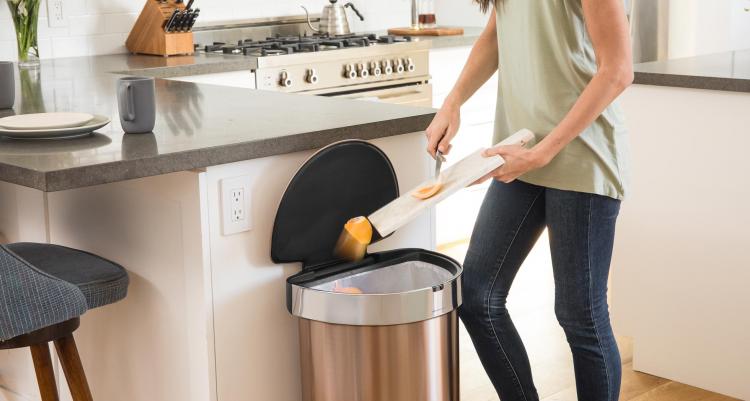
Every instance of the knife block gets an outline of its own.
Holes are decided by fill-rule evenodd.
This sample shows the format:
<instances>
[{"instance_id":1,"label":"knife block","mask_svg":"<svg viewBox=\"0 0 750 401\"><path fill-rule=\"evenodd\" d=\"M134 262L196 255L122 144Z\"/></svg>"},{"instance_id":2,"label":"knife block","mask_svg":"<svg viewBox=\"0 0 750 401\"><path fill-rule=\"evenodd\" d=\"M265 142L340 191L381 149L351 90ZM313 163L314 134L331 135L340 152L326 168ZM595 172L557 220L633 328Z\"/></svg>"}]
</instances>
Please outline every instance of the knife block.
<instances>
[{"instance_id":1,"label":"knife block","mask_svg":"<svg viewBox=\"0 0 750 401\"><path fill-rule=\"evenodd\" d=\"M173 0L168 0L162 3L158 0L147 0L127 39L126 44L127 50L134 54L160 55L165 57L177 55L189 55L194 53L193 32L166 32L163 27L176 8L182 10L186 7L184 3L177 3Z\"/></svg>"}]
</instances>

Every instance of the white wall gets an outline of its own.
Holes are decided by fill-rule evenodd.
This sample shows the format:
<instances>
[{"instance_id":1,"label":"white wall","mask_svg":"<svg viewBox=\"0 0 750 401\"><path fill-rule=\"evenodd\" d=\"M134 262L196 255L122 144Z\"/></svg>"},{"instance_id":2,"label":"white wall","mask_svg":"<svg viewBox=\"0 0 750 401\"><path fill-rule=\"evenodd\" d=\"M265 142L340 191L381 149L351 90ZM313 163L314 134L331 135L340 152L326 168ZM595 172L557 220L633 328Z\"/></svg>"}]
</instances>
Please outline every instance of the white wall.
<instances>
[{"instance_id":1,"label":"white wall","mask_svg":"<svg viewBox=\"0 0 750 401\"><path fill-rule=\"evenodd\" d=\"M463 26L485 26L488 16L480 12L478 5L471 0L435 0L436 15L438 20L438 24L442 25Z\"/></svg>"},{"instance_id":2,"label":"white wall","mask_svg":"<svg viewBox=\"0 0 750 401\"><path fill-rule=\"evenodd\" d=\"M750 6L750 0L679 0L670 2L669 31L669 58L687 57L733 50L750 48L750 12L744 10Z\"/></svg>"},{"instance_id":3,"label":"white wall","mask_svg":"<svg viewBox=\"0 0 750 401\"><path fill-rule=\"evenodd\" d=\"M108 0L63 0L64 13L68 16L69 26L61 28L49 28L46 17L46 0L41 5L39 25L39 41L40 51L43 58L119 53L125 52L124 42L144 3L137 0L114 1ZM322 0L290 0L276 1L254 0L196 0L194 6L201 8L201 17L199 21L204 24L211 21L220 21L288 15L299 15L303 13L299 5L303 4L315 13L319 13L326 2ZM353 16L349 19L353 29L358 31L371 30L383 30L393 26L407 26L410 20L410 0L352 0L366 18L363 23ZM9 11L4 1L0 1L0 60L16 60L16 46L13 26Z\"/></svg>"}]
</instances>

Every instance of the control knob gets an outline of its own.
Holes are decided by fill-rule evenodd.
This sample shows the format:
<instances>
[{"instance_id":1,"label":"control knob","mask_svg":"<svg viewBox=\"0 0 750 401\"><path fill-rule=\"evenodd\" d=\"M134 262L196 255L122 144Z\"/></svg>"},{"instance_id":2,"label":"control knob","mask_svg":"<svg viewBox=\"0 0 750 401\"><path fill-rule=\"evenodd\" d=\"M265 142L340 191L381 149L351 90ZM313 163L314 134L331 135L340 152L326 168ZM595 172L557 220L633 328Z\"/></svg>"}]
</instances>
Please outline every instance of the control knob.
<instances>
[{"instance_id":1,"label":"control knob","mask_svg":"<svg viewBox=\"0 0 750 401\"><path fill-rule=\"evenodd\" d=\"M391 75L393 72L393 68L390 60L385 60L381 62L382 68L382 69L386 75Z\"/></svg>"},{"instance_id":2,"label":"control knob","mask_svg":"<svg viewBox=\"0 0 750 401\"><path fill-rule=\"evenodd\" d=\"M373 76L377 77L381 75L382 74L382 70L379 63L375 62L372 62L371 65L370 72Z\"/></svg>"},{"instance_id":3,"label":"control knob","mask_svg":"<svg viewBox=\"0 0 750 401\"><path fill-rule=\"evenodd\" d=\"M407 58L406 61L406 67L408 72L414 72L415 70L415 66L414 62L412 58Z\"/></svg>"},{"instance_id":4,"label":"control knob","mask_svg":"<svg viewBox=\"0 0 750 401\"><path fill-rule=\"evenodd\" d=\"M306 77L306 81L311 84L316 84L318 81L318 77L317 73L315 69L308 69L307 72Z\"/></svg>"},{"instance_id":5,"label":"control knob","mask_svg":"<svg viewBox=\"0 0 750 401\"><path fill-rule=\"evenodd\" d=\"M395 59L394 62L395 68L395 72L400 74L404 72L404 65L401 59Z\"/></svg>"},{"instance_id":6,"label":"control knob","mask_svg":"<svg viewBox=\"0 0 750 401\"><path fill-rule=\"evenodd\" d=\"M369 76L369 72L368 70L363 63L359 63L357 68L358 70L359 76L362 78L366 78Z\"/></svg>"},{"instance_id":7,"label":"control knob","mask_svg":"<svg viewBox=\"0 0 750 401\"><path fill-rule=\"evenodd\" d=\"M286 87L287 88L292 86L293 82L286 71L282 71L280 75L280 80L279 82L282 87Z\"/></svg>"},{"instance_id":8,"label":"control knob","mask_svg":"<svg viewBox=\"0 0 750 401\"><path fill-rule=\"evenodd\" d=\"M349 64L345 66L345 73L344 75L346 78L353 79L357 78L357 72L353 64Z\"/></svg>"}]
</instances>

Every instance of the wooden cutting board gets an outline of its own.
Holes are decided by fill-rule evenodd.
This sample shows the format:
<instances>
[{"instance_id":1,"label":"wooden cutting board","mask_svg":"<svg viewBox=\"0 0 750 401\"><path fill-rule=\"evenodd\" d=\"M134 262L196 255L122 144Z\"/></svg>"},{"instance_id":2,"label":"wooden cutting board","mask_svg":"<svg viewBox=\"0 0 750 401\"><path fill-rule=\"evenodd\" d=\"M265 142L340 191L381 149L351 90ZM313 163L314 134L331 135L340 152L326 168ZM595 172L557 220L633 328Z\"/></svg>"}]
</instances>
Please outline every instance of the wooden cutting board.
<instances>
[{"instance_id":1,"label":"wooden cutting board","mask_svg":"<svg viewBox=\"0 0 750 401\"><path fill-rule=\"evenodd\" d=\"M501 156L485 157L481 156L484 149L479 149L445 170L441 174L443 185L442 189L433 197L423 200L413 197L412 193L417 189L425 185L429 185L432 179L425 182L412 189L370 215L368 219L373 226L381 236L387 236L413 219L423 211L435 205L449 196L474 182L505 163ZM533 140L534 136L531 131L524 129L516 133L498 144L503 145L525 144Z\"/></svg>"},{"instance_id":2,"label":"wooden cutting board","mask_svg":"<svg viewBox=\"0 0 750 401\"><path fill-rule=\"evenodd\" d=\"M415 29L408 27L401 28L392 28L388 29L388 35L409 36L439 36L464 35L464 29L459 27L439 27L431 28Z\"/></svg>"}]
</instances>

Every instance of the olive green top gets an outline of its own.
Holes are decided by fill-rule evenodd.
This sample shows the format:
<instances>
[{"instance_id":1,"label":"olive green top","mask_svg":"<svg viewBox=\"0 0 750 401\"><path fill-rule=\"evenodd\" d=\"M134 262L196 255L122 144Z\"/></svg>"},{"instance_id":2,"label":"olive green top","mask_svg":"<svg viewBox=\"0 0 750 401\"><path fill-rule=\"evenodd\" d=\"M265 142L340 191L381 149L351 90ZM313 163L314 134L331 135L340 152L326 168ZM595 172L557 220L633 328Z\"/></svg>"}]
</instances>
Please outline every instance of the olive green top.
<instances>
[{"instance_id":1,"label":"olive green top","mask_svg":"<svg viewBox=\"0 0 750 401\"><path fill-rule=\"evenodd\" d=\"M542 139L565 117L597 70L593 47L586 29L581 0L500 0L496 6L499 53L499 88L494 139L496 143L522 128L528 128L536 134L538 141ZM621 110L617 104L613 102L598 119L569 144L546 166L523 175L520 180L537 185L559 189L598 194L622 200L627 191L628 173L628 152L627 135Z\"/></svg>"}]
</instances>

